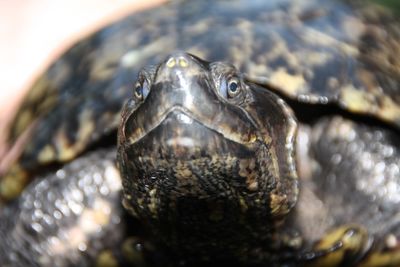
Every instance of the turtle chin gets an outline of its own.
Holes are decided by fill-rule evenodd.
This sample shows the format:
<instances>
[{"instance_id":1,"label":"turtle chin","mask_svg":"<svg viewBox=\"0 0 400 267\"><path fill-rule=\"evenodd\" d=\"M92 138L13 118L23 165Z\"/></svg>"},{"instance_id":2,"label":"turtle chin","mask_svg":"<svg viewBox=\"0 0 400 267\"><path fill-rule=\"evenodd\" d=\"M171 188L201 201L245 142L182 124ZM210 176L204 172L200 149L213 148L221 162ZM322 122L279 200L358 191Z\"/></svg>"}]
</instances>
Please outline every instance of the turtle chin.
<instances>
[{"instance_id":1,"label":"turtle chin","mask_svg":"<svg viewBox=\"0 0 400 267\"><path fill-rule=\"evenodd\" d=\"M268 193L263 184L257 182L263 170L262 162L258 161L261 145L250 146L235 142L226 137L221 133L211 128L178 109L171 112L155 127L133 143L120 147L119 152L124 189L124 206L134 215L139 218L162 243L172 247L187 247L191 249L185 253L196 253L210 243L219 248L226 248L228 243L243 244L242 240L235 240L236 236L231 228L232 222L242 220L244 225L247 221L246 211L253 209L244 202L253 203L257 202L246 198L259 198L258 188L264 194ZM266 197L257 203L267 207ZM262 216L262 223L259 227L265 227L265 216ZM244 195L241 202L237 195ZM191 244L197 244L198 248Z\"/></svg>"}]
</instances>

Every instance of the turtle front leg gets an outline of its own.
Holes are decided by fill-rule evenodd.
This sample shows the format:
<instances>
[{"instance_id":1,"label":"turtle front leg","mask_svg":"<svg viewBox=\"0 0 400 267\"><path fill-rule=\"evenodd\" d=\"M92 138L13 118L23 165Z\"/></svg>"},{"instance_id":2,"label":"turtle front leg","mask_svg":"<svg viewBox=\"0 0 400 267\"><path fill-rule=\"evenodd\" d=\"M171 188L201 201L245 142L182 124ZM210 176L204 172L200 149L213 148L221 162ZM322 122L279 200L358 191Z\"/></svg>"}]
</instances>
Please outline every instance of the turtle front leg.
<instances>
[{"instance_id":1,"label":"turtle front leg","mask_svg":"<svg viewBox=\"0 0 400 267\"><path fill-rule=\"evenodd\" d=\"M120 197L122 186L120 176L115 164L115 151L98 151L89 155L76 160L56 172L32 183L22 194L18 200L4 208L0 214L0 261L2 266L102 266L120 266L131 259L136 266L143 266L144 262L141 255L144 247L137 238L129 243L125 240L128 234L139 232L137 222L126 223Z\"/></svg>"}]
</instances>

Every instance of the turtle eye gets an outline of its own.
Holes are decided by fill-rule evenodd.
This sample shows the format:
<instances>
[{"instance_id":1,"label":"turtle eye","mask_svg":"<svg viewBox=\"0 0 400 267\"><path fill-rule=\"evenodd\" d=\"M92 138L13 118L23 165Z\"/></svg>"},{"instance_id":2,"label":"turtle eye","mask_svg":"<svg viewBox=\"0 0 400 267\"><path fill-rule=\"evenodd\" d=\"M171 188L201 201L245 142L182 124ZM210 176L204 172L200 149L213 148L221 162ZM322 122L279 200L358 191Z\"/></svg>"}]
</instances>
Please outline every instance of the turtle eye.
<instances>
[{"instance_id":1,"label":"turtle eye","mask_svg":"<svg viewBox=\"0 0 400 267\"><path fill-rule=\"evenodd\" d=\"M222 96L228 99L230 98L234 98L235 96L239 94L241 88L240 85L239 81L237 77L232 77L228 79L221 82L220 87L220 92Z\"/></svg>"},{"instance_id":2,"label":"turtle eye","mask_svg":"<svg viewBox=\"0 0 400 267\"><path fill-rule=\"evenodd\" d=\"M142 83L137 82L135 86L134 93L136 97L137 98L141 100L143 99L143 88L141 84Z\"/></svg>"},{"instance_id":3,"label":"turtle eye","mask_svg":"<svg viewBox=\"0 0 400 267\"><path fill-rule=\"evenodd\" d=\"M134 90L134 94L137 99L142 100L148 95L149 91L149 87L148 83L145 78L143 81L138 81L135 86Z\"/></svg>"},{"instance_id":4,"label":"turtle eye","mask_svg":"<svg viewBox=\"0 0 400 267\"><path fill-rule=\"evenodd\" d=\"M234 97L238 94L240 90L239 83L238 79L236 77L232 77L234 78L229 79L227 85L227 94L229 98L233 98Z\"/></svg>"}]
</instances>

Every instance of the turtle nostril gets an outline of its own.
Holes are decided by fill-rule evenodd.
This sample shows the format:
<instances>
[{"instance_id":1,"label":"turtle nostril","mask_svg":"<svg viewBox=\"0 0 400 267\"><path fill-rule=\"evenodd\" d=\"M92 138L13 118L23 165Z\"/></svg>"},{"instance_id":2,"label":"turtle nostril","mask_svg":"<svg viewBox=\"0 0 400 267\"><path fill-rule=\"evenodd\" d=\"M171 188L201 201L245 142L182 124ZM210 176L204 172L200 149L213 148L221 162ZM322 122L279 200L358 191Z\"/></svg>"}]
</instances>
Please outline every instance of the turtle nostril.
<instances>
[{"instance_id":1,"label":"turtle nostril","mask_svg":"<svg viewBox=\"0 0 400 267\"><path fill-rule=\"evenodd\" d=\"M172 68L176 65L176 61L175 57L171 57L167 60L166 65L168 68Z\"/></svg>"},{"instance_id":2,"label":"turtle nostril","mask_svg":"<svg viewBox=\"0 0 400 267\"><path fill-rule=\"evenodd\" d=\"M179 57L178 61L178 65L183 68L189 67L188 66L189 64L186 58L182 57Z\"/></svg>"}]
</instances>

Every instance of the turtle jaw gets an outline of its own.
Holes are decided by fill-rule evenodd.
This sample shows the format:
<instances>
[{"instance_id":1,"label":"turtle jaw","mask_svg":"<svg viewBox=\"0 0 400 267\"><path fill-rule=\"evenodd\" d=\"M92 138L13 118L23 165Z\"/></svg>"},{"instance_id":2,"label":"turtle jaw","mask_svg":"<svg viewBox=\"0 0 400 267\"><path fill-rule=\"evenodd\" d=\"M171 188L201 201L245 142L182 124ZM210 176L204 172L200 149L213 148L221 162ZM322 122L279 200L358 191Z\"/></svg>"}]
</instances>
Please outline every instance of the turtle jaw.
<instances>
[{"instance_id":1,"label":"turtle jaw","mask_svg":"<svg viewBox=\"0 0 400 267\"><path fill-rule=\"evenodd\" d=\"M151 158L154 160L164 160L175 159L185 161L207 156L211 158L220 155L228 155L245 157L245 153L241 151L248 151L251 146L235 142L202 122L195 119L192 114L185 112L180 106L172 108L168 113L167 112L155 127L148 127L152 129L139 139L127 146L127 150L135 151L131 159L144 158Z\"/></svg>"}]
</instances>

